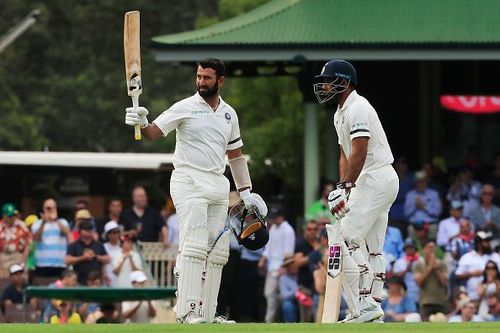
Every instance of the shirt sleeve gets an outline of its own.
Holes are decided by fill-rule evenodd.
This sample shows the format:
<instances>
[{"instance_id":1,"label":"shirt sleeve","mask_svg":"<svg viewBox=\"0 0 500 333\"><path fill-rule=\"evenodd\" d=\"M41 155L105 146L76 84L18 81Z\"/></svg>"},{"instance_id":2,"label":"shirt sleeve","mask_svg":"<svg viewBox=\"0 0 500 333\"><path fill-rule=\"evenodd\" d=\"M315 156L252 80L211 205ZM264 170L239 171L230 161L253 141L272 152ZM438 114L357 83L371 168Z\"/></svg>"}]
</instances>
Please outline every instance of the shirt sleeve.
<instances>
[{"instance_id":1,"label":"shirt sleeve","mask_svg":"<svg viewBox=\"0 0 500 333\"><path fill-rule=\"evenodd\" d=\"M173 130L177 128L182 120L185 116L185 113L178 108L174 105L165 111L156 118L153 122L162 132L165 137Z\"/></svg>"},{"instance_id":2,"label":"shirt sleeve","mask_svg":"<svg viewBox=\"0 0 500 333\"><path fill-rule=\"evenodd\" d=\"M369 110L365 107L355 105L350 112L350 116L348 120L350 135L351 140L358 137L371 137L369 125L370 124L369 120L370 116Z\"/></svg>"},{"instance_id":3,"label":"shirt sleeve","mask_svg":"<svg viewBox=\"0 0 500 333\"><path fill-rule=\"evenodd\" d=\"M459 260L455 274L460 275L466 273L468 271L466 263L464 259L466 259L466 257L463 257Z\"/></svg>"},{"instance_id":4,"label":"shirt sleeve","mask_svg":"<svg viewBox=\"0 0 500 333\"><path fill-rule=\"evenodd\" d=\"M72 243L74 244L69 245L67 249L67 255L74 256L78 256L76 249L76 243Z\"/></svg>"},{"instance_id":5,"label":"shirt sleeve","mask_svg":"<svg viewBox=\"0 0 500 333\"><path fill-rule=\"evenodd\" d=\"M241 138L238 117L235 111L230 113L226 113L232 117L231 121L232 127L231 132L227 146L227 150L232 150L237 149L243 146L243 142Z\"/></svg>"}]
</instances>

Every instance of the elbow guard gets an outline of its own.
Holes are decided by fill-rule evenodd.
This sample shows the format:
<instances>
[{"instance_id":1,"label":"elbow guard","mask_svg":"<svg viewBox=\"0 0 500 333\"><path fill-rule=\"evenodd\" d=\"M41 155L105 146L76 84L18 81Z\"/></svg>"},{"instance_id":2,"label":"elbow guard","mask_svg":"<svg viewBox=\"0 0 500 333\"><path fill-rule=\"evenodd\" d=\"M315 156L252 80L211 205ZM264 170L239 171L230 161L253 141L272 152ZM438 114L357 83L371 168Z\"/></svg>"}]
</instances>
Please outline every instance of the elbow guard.
<instances>
[{"instance_id":1,"label":"elbow guard","mask_svg":"<svg viewBox=\"0 0 500 333\"><path fill-rule=\"evenodd\" d=\"M247 187L251 189L252 187L251 181L248 168L247 162L244 156L239 156L228 161L230 166L231 171L237 190Z\"/></svg>"}]
</instances>

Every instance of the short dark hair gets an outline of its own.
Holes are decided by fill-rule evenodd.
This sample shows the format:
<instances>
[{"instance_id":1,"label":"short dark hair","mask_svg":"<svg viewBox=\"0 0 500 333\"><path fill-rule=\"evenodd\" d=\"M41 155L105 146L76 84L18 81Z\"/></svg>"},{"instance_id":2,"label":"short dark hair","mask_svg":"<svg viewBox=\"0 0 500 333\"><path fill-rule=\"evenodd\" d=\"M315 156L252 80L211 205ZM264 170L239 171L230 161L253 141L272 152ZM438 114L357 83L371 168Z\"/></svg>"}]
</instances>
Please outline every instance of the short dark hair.
<instances>
[{"instance_id":1,"label":"short dark hair","mask_svg":"<svg viewBox=\"0 0 500 333\"><path fill-rule=\"evenodd\" d=\"M101 280L101 274L99 270L92 270L88 273L87 277L87 281L90 281Z\"/></svg>"},{"instance_id":2,"label":"short dark hair","mask_svg":"<svg viewBox=\"0 0 500 333\"><path fill-rule=\"evenodd\" d=\"M70 277L75 276L77 275L75 271L71 269L66 269L62 272L61 277L62 278L66 278Z\"/></svg>"},{"instance_id":3,"label":"short dark hair","mask_svg":"<svg viewBox=\"0 0 500 333\"><path fill-rule=\"evenodd\" d=\"M226 70L224 62L218 59L214 58L207 58L198 62L197 64L203 68L210 68L215 70L217 78L221 77L226 75Z\"/></svg>"}]
</instances>

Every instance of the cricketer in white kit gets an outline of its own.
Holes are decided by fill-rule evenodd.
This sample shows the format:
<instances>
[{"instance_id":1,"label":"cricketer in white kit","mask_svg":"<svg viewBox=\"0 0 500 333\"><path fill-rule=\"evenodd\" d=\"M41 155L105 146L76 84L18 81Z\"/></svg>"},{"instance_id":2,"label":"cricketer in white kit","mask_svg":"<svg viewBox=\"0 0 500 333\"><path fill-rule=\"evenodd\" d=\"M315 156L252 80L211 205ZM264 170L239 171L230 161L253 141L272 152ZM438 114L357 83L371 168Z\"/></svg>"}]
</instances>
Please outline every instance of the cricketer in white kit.
<instances>
[{"instance_id":1,"label":"cricketer in white kit","mask_svg":"<svg viewBox=\"0 0 500 333\"><path fill-rule=\"evenodd\" d=\"M177 302L174 309L179 323L229 323L223 316L215 316L222 271L229 257L229 231L219 234L224 227L227 214L230 185L228 179L223 175L226 165L225 159L227 155L235 184L244 203L247 208L255 207L263 216L267 215L267 206L259 195L251 192L251 181L246 160L241 152L242 142L237 115L234 109L219 97L219 89L223 86L225 78L225 67L223 62L217 59L206 59L198 63L196 79L197 93L175 104L161 114L150 124L146 117L148 112L144 107L126 109L125 124L132 126L139 124L145 137L155 139L168 135L171 131L176 130L176 144L173 163L175 169L171 175L170 189L179 220L179 250L175 270L178 281Z\"/></svg>"},{"instance_id":2,"label":"cricketer in white kit","mask_svg":"<svg viewBox=\"0 0 500 333\"><path fill-rule=\"evenodd\" d=\"M314 91L319 102L335 108L334 123L340 147L340 158L339 162L340 180L336 189L329 194L329 206L332 213L340 222L341 237L343 241L342 254L344 277L343 289L349 309L349 315L341 322L350 323L378 321L384 314L379 304L385 279L385 264L382 252L388 220L388 212L397 195L399 184L397 175L392 166L393 156L381 123L375 110L367 100L356 93L357 77L355 69L349 62L337 58L326 63L320 75L315 77Z\"/></svg>"}]
</instances>

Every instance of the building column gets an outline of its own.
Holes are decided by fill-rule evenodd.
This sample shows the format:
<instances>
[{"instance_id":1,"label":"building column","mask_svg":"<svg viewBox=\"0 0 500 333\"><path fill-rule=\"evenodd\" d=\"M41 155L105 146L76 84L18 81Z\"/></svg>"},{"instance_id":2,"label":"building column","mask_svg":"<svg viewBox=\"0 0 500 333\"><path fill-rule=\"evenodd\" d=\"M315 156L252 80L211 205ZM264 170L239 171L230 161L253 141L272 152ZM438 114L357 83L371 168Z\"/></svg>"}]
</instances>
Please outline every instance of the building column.
<instances>
[{"instance_id":1,"label":"building column","mask_svg":"<svg viewBox=\"0 0 500 333\"><path fill-rule=\"evenodd\" d=\"M308 206L317 199L317 194L319 187L319 151L318 142L319 144L318 135L318 108L317 103L305 102L304 105L304 123L305 127L304 134L304 213Z\"/></svg>"}]
</instances>

